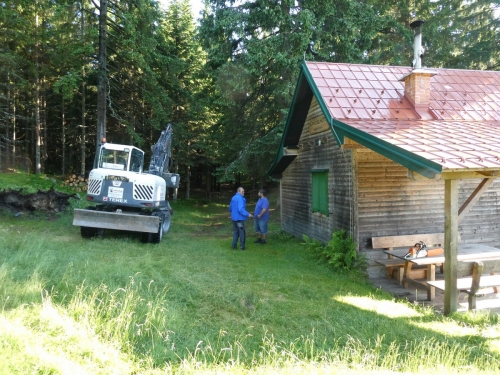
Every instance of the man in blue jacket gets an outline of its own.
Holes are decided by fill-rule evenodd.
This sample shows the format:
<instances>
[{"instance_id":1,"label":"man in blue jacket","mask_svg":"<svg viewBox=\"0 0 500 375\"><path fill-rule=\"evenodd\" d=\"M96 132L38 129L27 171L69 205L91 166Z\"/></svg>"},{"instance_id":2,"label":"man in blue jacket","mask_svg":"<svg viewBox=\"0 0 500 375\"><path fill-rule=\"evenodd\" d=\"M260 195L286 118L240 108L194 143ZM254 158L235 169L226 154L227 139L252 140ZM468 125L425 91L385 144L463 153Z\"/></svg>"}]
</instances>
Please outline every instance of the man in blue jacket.
<instances>
[{"instance_id":1,"label":"man in blue jacket","mask_svg":"<svg viewBox=\"0 0 500 375\"><path fill-rule=\"evenodd\" d=\"M231 200L229 207L229 210L231 214L231 219L233 223L233 235L232 248L234 251L237 247L238 237L240 241L240 246L241 250L245 250L245 222L248 218L252 218L254 216L246 211L246 200L244 197L244 189L241 187L239 187L236 193Z\"/></svg>"}]
</instances>

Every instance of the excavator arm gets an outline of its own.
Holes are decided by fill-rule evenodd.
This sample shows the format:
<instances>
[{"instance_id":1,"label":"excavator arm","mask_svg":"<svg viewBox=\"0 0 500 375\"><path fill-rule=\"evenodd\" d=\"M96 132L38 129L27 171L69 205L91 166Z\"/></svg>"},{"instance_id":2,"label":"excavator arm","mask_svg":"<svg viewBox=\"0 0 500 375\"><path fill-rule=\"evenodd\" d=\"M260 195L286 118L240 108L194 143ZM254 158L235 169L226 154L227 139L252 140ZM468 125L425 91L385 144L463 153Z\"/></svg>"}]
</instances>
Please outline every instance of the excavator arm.
<instances>
[{"instance_id":1,"label":"excavator arm","mask_svg":"<svg viewBox=\"0 0 500 375\"><path fill-rule=\"evenodd\" d=\"M170 172L172 157L171 159L172 151L172 133L173 135L172 125L169 123L167 126L166 130L162 131L161 135L156 144L152 146L152 155L151 159L148 173L154 175L161 176L165 173L169 173Z\"/></svg>"}]
</instances>

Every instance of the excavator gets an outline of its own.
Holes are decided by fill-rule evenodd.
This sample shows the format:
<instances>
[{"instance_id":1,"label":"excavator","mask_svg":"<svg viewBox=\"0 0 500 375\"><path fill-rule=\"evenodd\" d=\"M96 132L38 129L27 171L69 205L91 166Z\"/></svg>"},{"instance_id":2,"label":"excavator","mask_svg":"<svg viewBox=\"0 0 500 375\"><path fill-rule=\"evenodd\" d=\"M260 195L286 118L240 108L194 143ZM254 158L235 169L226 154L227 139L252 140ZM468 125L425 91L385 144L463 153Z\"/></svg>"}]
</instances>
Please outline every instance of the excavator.
<instances>
[{"instance_id":1,"label":"excavator","mask_svg":"<svg viewBox=\"0 0 500 375\"><path fill-rule=\"evenodd\" d=\"M101 237L106 229L142 232L142 242L149 243L159 243L170 228L173 211L166 197L168 188L178 188L180 181L179 174L169 172L172 165L172 125L168 124L156 144L152 146L152 155L148 170L144 170L144 152L135 146L108 143L104 140L98 147L93 168L89 174L86 198L88 202L96 204L83 209L74 209L73 225L80 226L82 238Z\"/></svg>"}]
</instances>

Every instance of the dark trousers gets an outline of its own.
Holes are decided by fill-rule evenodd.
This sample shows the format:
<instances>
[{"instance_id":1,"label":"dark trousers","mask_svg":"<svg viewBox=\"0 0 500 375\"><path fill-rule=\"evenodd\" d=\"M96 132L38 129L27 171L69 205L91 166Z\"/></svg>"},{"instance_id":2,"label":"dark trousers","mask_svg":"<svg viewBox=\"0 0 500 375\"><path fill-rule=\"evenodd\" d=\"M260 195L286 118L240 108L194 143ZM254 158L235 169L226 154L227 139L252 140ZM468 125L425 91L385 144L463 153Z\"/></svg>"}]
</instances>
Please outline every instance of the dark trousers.
<instances>
[{"instance_id":1,"label":"dark trousers","mask_svg":"<svg viewBox=\"0 0 500 375\"><path fill-rule=\"evenodd\" d=\"M233 221L233 235L232 248L236 248L239 237L240 242L240 246L243 250L245 247L245 221L241 220L239 221Z\"/></svg>"}]
</instances>

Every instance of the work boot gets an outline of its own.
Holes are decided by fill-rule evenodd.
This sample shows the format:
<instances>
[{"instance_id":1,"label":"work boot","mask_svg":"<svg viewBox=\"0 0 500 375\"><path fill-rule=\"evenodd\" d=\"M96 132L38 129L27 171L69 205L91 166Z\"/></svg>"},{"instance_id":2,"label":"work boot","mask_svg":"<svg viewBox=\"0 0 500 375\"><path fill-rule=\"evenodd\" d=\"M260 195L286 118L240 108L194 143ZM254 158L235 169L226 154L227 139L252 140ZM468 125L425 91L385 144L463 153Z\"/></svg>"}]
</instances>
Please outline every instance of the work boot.
<instances>
[{"instance_id":1,"label":"work boot","mask_svg":"<svg viewBox=\"0 0 500 375\"><path fill-rule=\"evenodd\" d=\"M266 240L262 240L261 239L260 244L266 244Z\"/></svg>"},{"instance_id":2,"label":"work boot","mask_svg":"<svg viewBox=\"0 0 500 375\"><path fill-rule=\"evenodd\" d=\"M253 242L255 243L262 243L262 242L261 238L256 238L258 239Z\"/></svg>"}]
</instances>

